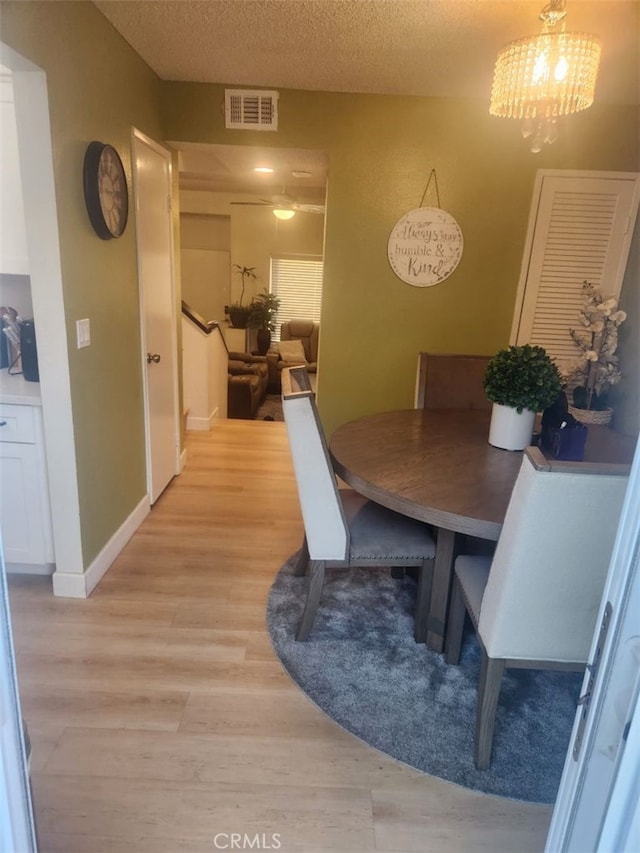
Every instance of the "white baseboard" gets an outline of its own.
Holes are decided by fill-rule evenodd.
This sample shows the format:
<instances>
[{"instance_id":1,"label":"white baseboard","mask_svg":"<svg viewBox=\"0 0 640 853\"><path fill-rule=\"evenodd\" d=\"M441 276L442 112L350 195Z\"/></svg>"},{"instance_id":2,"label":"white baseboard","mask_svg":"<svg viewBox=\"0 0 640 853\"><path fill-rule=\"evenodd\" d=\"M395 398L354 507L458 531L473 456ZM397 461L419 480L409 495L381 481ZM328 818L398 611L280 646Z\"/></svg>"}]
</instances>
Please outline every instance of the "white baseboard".
<instances>
[{"instance_id":1,"label":"white baseboard","mask_svg":"<svg viewBox=\"0 0 640 853\"><path fill-rule=\"evenodd\" d=\"M210 430L213 423L219 416L219 407L216 407L212 413L207 417L198 417L187 414L186 427L187 430Z\"/></svg>"},{"instance_id":2,"label":"white baseboard","mask_svg":"<svg viewBox=\"0 0 640 853\"><path fill-rule=\"evenodd\" d=\"M85 580L85 573L64 573L59 571L55 571L52 577L54 596L58 597L81 598L83 599L88 597Z\"/></svg>"},{"instance_id":3,"label":"white baseboard","mask_svg":"<svg viewBox=\"0 0 640 853\"><path fill-rule=\"evenodd\" d=\"M179 467L178 474L182 473L186 464L187 458L187 450L183 448L180 454L178 463Z\"/></svg>"},{"instance_id":4,"label":"white baseboard","mask_svg":"<svg viewBox=\"0 0 640 853\"><path fill-rule=\"evenodd\" d=\"M199 430L204 431L210 429L210 422L209 418L202 417L202 418L197 417L189 415L187 418L186 427L187 431L192 431Z\"/></svg>"},{"instance_id":5,"label":"white baseboard","mask_svg":"<svg viewBox=\"0 0 640 853\"><path fill-rule=\"evenodd\" d=\"M53 594L60 597L87 598L91 593L150 511L149 499L146 494L130 515L103 548L86 570L82 573L75 573L55 571L53 575Z\"/></svg>"}]
</instances>

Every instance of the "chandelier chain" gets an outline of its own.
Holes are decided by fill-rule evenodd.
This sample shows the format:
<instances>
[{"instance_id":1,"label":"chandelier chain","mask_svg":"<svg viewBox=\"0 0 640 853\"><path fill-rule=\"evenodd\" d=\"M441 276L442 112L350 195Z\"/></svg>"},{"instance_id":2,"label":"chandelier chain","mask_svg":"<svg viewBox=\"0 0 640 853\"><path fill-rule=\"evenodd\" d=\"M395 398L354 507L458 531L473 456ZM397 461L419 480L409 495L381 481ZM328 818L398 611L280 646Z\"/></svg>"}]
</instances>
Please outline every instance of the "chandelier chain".
<instances>
[{"instance_id":1,"label":"chandelier chain","mask_svg":"<svg viewBox=\"0 0 640 853\"><path fill-rule=\"evenodd\" d=\"M551 27L555 26L566 17L566 0L552 0L541 10L539 17L547 26Z\"/></svg>"}]
</instances>

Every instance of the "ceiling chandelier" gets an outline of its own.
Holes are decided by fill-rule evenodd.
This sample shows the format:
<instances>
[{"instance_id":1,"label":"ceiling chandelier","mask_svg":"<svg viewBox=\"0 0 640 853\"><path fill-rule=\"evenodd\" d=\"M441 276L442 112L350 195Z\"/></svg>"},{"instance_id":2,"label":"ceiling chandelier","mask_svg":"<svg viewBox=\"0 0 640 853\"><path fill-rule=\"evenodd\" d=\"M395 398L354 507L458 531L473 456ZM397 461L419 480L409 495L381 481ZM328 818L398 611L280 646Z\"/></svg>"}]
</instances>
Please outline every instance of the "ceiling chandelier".
<instances>
[{"instance_id":1,"label":"ceiling chandelier","mask_svg":"<svg viewBox=\"0 0 640 853\"><path fill-rule=\"evenodd\" d=\"M551 0L542 10L539 16L543 23L540 34L526 37L510 42L499 53L496 61L491 95L490 114L500 117L523 119L522 135L530 140L530 150L535 153L541 150L544 143L553 143L558 137L556 118L586 109L593 103L596 80L601 52L601 41L593 34L565 31L566 0Z\"/></svg>"}]
</instances>

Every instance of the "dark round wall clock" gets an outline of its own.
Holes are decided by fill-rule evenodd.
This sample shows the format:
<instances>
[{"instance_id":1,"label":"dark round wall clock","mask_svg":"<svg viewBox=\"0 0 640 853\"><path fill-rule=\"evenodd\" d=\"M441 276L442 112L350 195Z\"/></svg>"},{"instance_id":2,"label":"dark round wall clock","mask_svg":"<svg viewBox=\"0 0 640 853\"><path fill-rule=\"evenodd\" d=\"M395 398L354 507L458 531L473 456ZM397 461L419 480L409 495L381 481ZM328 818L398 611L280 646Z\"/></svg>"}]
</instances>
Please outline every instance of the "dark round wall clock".
<instances>
[{"instance_id":1,"label":"dark round wall clock","mask_svg":"<svg viewBox=\"0 0 640 853\"><path fill-rule=\"evenodd\" d=\"M126 177L122 162L116 150L110 145L98 141L94 141L89 144L85 155L83 167L83 184L85 201L90 221L97 235L104 240L120 237L125 230L128 216L128 191Z\"/></svg>"}]
</instances>

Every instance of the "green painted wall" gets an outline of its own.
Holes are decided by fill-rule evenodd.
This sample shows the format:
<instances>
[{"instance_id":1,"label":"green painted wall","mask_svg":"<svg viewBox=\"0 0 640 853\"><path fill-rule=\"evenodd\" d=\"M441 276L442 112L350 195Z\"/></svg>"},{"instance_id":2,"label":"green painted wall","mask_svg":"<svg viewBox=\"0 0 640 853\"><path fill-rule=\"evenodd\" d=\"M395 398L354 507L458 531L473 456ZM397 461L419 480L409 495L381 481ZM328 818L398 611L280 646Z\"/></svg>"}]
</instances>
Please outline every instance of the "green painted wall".
<instances>
[{"instance_id":1,"label":"green painted wall","mask_svg":"<svg viewBox=\"0 0 640 853\"><path fill-rule=\"evenodd\" d=\"M416 353L420 350L493 352L507 343L535 173L538 168L621 170L639 170L637 107L598 105L565 123L559 141L538 156L528 153L516 123L489 118L485 101L280 91L280 132L272 134L225 131L221 110L224 86L160 82L90 2L2 2L1 39L46 71L49 89L64 287L85 566L89 564L145 493L142 384L140 372L138 299L133 219L122 239L103 243L92 233L84 207L81 179L83 153L92 138L107 141L118 147L130 178L130 134L132 124L157 139L325 149L330 157L319 403L329 433L338 423L368 412L412 405ZM451 278L431 289L414 289L394 277L386 258L387 237L398 218L420 204L429 173L436 168L442 206L458 220L465 238L463 261ZM622 300L634 311L624 329L628 341L638 341L640 328L637 269L628 273ZM91 318L92 346L79 352L74 347L76 318ZM632 389L620 388L628 397L637 394L637 369ZM177 243L179 207L173 208ZM437 204L432 192L424 202ZM624 348L637 356L637 345Z\"/></svg>"},{"instance_id":2,"label":"green painted wall","mask_svg":"<svg viewBox=\"0 0 640 853\"><path fill-rule=\"evenodd\" d=\"M81 518L83 560L86 568L146 493L142 383L140 360L139 314L133 210L125 233L119 240L101 241L92 231L83 202L82 165L87 143L95 139L114 144L123 159L131 190L131 126L135 126L156 139L162 139L158 114L159 85L155 76L90 2L7 3L1 3L1 40L46 71L49 96L71 384ZM91 347L80 350L75 349L75 320L88 317L91 322Z\"/></svg>"},{"instance_id":3,"label":"green painted wall","mask_svg":"<svg viewBox=\"0 0 640 853\"><path fill-rule=\"evenodd\" d=\"M635 171L640 167L638 144L638 111L636 107L598 105L564 123L559 140L537 156L528 152L517 123L490 118L486 102L452 99L333 94L280 90L279 132L269 135L269 145L325 149L330 155L318 400L325 427L330 432L341 422L370 412L412 406L416 358L419 350L492 353L508 342L535 174L539 168ZM458 268L446 281L429 289L414 288L400 281L390 269L386 254L388 237L397 219L420 204L431 169L436 169L441 206L457 219L464 236L464 255ZM266 134L224 130L221 108L225 87L201 84L162 83L167 138L196 142L261 144ZM424 204L438 205L432 185ZM637 335L640 327L630 322L626 333ZM637 273L630 285L640 287Z\"/></svg>"},{"instance_id":4,"label":"green painted wall","mask_svg":"<svg viewBox=\"0 0 640 853\"><path fill-rule=\"evenodd\" d=\"M627 321L620 327L618 354L624 379L613 389L611 400L614 411L613 427L621 432L631 434L637 433L640 427L640 215L637 220L626 271L621 292L620 307L627 312Z\"/></svg>"}]
</instances>

